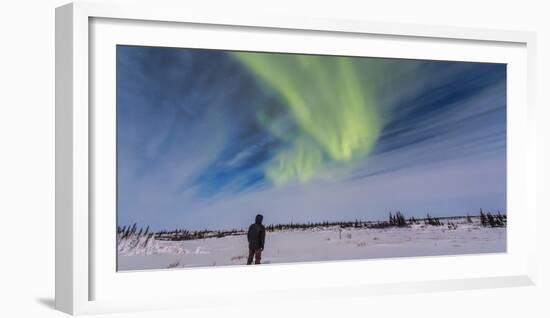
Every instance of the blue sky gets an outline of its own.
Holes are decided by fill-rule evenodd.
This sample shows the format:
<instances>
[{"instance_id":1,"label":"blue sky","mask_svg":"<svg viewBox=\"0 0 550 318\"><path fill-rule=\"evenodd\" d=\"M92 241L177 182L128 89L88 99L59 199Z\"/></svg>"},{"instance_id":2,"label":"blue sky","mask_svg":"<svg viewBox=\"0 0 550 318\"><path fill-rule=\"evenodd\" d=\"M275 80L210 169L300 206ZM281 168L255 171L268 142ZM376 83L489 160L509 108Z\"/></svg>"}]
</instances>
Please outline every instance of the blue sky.
<instances>
[{"instance_id":1,"label":"blue sky","mask_svg":"<svg viewBox=\"0 0 550 318\"><path fill-rule=\"evenodd\" d=\"M506 211L506 64L495 64L365 58L302 56L284 54L244 53L212 50L117 46L117 92L118 224L123 225L136 223L156 229L185 228L190 229L243 227L252 222L256 213L261 212L266 223L365 219L369 220L386 219L389 211L400 210L407 216L476 214L480 209Z\"/></svg>"}]
</instances>

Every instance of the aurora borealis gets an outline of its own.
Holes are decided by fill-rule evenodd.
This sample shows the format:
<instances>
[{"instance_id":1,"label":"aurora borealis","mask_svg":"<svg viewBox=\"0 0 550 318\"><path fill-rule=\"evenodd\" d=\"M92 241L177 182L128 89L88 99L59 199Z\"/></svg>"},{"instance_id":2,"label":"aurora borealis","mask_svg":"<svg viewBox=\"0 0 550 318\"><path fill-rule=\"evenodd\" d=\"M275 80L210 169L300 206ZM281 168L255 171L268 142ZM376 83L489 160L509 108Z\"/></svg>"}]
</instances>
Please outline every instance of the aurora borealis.
<instances>
[{"instance_id":1,"label":"aurora borealis","mask_svg":"<svg viewBox=\"0 0 550 318\"><path fill-rule=\"evenodd\" d=\"M263 212L267 223L352 219L384 219L388 211L401 210L408 216L473 214L480 208L506 211L506 65L499 64L409 60L189 49L117 46L117 88L118 224L140 223L157 228L225 228L246 226L258 211Z\"/></svg>"},{"instance_id":2,"label":"aurora borealis","mask_svg":"<svg viewBox=\"0 0 550 318\"><path fill-rule=\"evenodd\" d=\"M270 127L269 119L261 120L274 134L290 144L289 148L278 153L267 168L266 175L277 186L296 180L307 182L320 172L326 161L347 162L366 157L372 149L380 134L383 124L383 120L377 108L374 90L364 59L352 59L344 57L329 57L305 55L242 53L234 54L259 80L263 85L280 95L284 107L288 108L289 116L297 128L296 135L289 135L282 129Z\"/></svg>"}]
</instances>

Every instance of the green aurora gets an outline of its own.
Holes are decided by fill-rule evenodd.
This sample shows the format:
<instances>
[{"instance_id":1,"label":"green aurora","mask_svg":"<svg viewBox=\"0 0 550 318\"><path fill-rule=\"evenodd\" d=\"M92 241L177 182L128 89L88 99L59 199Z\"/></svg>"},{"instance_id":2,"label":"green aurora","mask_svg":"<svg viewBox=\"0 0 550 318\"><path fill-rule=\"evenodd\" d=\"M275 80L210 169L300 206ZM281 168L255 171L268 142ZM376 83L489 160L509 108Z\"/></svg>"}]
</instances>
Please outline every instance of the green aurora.
<instances>
[{"instance_id":1,"label":"green aurora","mask_svg":"<svg viewBox=\"0 0 550 318\"><path fill-rule=\"evenodd\" d=\"M259 112L258 119L272 134L286 142L290 146L275 155L274 159L266 168L265 174L277 187L293 181L306 182L322 173L326 165L353 162L369 155L380 135L384 124L384 119L379 109L376 98L375 79L376 74L380 74L381 65L377 65L377 60L366 60L360 58L268 53L248 53L240 52L233 55L266 86L276 92L283 100L296 130L290 133L275 120L268 119Z\"/></svg>"}]
</instances>

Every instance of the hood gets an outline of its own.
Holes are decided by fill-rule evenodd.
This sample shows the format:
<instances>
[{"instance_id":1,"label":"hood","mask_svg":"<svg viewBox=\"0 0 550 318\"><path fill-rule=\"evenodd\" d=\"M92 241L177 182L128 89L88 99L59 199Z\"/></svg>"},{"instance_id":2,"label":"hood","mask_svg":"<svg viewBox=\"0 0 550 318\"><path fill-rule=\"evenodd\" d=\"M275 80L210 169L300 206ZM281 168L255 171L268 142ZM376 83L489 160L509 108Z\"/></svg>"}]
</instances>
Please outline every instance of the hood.
<instances>
[{"instance_id":1,"label":"hood","mask_svg":"<svg viewBox=\"0 0 550 318\"><path fill-rule=\"evenodd\" d=\"M262 224L263 216L260 214L258 214L255 218L255 223L258 224Z\"/></svg>"}]
</instances>

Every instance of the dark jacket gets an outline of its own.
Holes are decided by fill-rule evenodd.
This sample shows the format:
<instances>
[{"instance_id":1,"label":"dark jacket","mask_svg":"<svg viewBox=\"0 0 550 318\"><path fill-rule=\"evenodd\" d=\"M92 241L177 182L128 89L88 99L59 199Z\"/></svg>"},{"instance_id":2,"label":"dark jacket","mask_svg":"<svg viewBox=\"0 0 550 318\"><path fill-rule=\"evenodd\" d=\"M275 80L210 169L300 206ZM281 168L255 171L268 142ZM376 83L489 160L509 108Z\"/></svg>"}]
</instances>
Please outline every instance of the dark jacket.
<instances>
[{"instance_id":1,"label":"dark jacket","mask_svg":"<svg viewBox=\"0 0 550 318\"><path fill-rule=\"evenodd\" d=\"M264 249L265 237L265 228L262 224L263 216L261 215L256 215L255 223L250 225L247 236L249 244L249 248L253 250L260 249Z\"/></svg>"}]
</instances>

